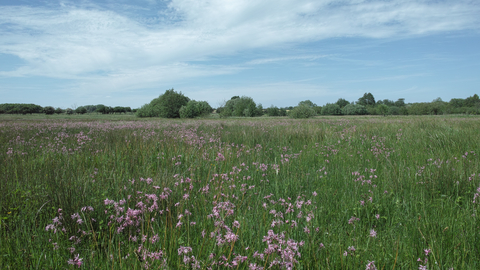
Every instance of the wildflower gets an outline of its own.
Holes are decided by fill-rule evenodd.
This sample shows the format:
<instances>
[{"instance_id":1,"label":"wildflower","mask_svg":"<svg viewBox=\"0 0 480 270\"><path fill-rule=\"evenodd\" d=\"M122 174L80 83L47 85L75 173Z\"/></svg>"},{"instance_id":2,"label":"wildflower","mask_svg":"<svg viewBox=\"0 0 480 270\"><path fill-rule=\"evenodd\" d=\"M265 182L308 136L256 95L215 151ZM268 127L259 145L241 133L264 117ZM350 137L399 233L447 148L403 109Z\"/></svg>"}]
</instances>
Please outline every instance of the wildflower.
<instances>
[{"instance_id":1,"label":"wildflower","mask_svg":"<svg viewBox=\"0 0 480 270\"><path fill-rule=\"evenodd\" d=\"M324 244L322 243L320 243L319 247L320 249L325 248Z\"/></svg>"},{"instance_id":2,"label":"wildflower","mask_svg":"<svg viewBox=\"0 0 480 270\"><path fill-rule=\"evenodd\" d=\"M68 264L75 265L77 265L79 269L80 267L81 266L83 262L83 258L79 258L79 254L78 254L74 257L73 261L72 259L68 260Z\"/></svg>"},{"instance_id":3,"label":"wildflower","mask_svg":"<svg viewBox=\"0 0 480 270\"><path fill-rule=\"evenodd\" d=\"M375 215L376 219L379 219L381 217L379 216L381 215L377 214Z\"/></svg>"},{"instance_id":4,"label":"wildflower","mask_svg":"<svg viewBox=\"0 0 480 270\"><path fill-rule=\"evenodd\" d=\"M377 236L377 232L373 229L371 230L370 231L370 237L376 237Z\"/></svg>"},{"instance_id":5,"label":"wildflower","mask_svg":"<svg viewBox=\"0 0 480 270\"><path fill-rule=\"evenodd\" d=\"M375 267L374 261L371 261L370 263L370 260L366 266L366 270L377 270L376 265Z\"/></svg>"},{"instance_id":6,"label":"wildflower","mask_svg":"<svg viewBox=\"0 0 480 270\"><path fill-rule=\"evenodd\" d=\"M425 249L424 252L425 252L425 256L427 256L431 253L431 249Z\"/></svg>"},{"instance_id":7,"label":"wildflower","mask_svg":"<svg viewBox=\"0 0 480 270\"><path fill-rule=\"evenodd\" d=\"M238 228L240 227L240 223L239 222L235 220L233 223L233 227Z\"/></svg>"}]
</instances>

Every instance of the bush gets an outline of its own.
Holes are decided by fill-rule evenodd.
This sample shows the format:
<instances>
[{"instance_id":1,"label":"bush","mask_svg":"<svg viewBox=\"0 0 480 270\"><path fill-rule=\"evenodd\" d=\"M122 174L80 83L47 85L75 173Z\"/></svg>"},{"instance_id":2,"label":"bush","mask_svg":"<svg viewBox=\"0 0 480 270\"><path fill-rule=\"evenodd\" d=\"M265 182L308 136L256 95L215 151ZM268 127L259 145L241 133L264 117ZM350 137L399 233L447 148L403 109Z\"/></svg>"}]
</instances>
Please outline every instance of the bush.
<instances>
[{"instance_id":1,"label":"bush","mask_svg":"<svg viewBox=\"0 0 480 270\"><path fill-rule=\"evenodd\" d=\"M81 106L79 107L74 111L78 114L83 114L87 113L87 109L85 107Z\"/></svg>"},{"instance_id":2,"label":"bush","mask_svg":"<svg viewBox=\"0 0 480 270\"><path fill-rule=\"evenodd\" d=\"M326 104L322 109L321 111L322 115L341 115L342 113L342 112L339 105L335 104Z\"/></svg>"},{"instance_id":3,"label":"bush","mask_svg":"<svg viewBox=\"0 0 480 270\"><path fill-rule=\"evenodd\" d=\"M257 106L251 97L242 96L241 97L236 96L226 102L225 106L221 109L220 116L223 117L233 116L244 117L252 117L257 116L263 114L263 109L261 105Z\"/></svg>"},{"instance_id":4,"label":"bush","mask_svg":"<svg viewBox=\"0 0 480 270\"><path fill-rule=\"evenodd\" d=\"M389 106L388 113L390 115L399 115L400 113L400 108L395 106L391 106L390 108Z\"/></svg>"},{"instance_id":5,"label":"bush","mask_svg":"<svg viewBox=\"0 0 480 270\"><path fill-rule=\"evenodd\" d=\"M55 109L51 106L47 106L43 108L43 112L47 115L53 115L55 113Z\"/></svg>"},{"instance_id":6,"label":"bush","mask_svg":"<svg viewBox=\"0 0 480 270\"><path fill-rule=\"evenodd\" d=\"M74 110L70 108L67 108L66 111L67 116L68 115L72 115L74 112Z\"/></svg>"},{"instance_id":7,"label":"bush","mask_svg":"<svg viewBox=\"0 0 480 270\"><path fill-rule=\"evenodd\" d=\"M357 104L348 104L342 109L342 113L345 115L363 115L367 114L367 110L366 110L365 106Z\"/></svg>"},{"instance_id":8,"label":"bush","mask_svg":"<svg viewBox=\"0 0 480 270\"><path fill-rule=\"evenodd\" d=\"M381 104L377 106L377 110L378 114L385 116L387 114L388 110L389 109L387 105L383 104Z\"/></svg>"},{"instance_id":9,"label":"bush","mask_svg":"<svg viewBox=\"0 0 480 270\"><path fill-rule=\"evenodd\" d=\"M310 106L304 105L299 105L289 112L289 116L292 118L309 118L315 116L316 114L315 110Z\"/></svg>"},{"instance_id":10,"label":"bush","mask_svg":"<svg viewBox=\"0 0 480 270\"><path fill-rule=\"evenodd\" d=\"M60 114L64 113L64 110L60 108L56 108L55 110L55 114Z\"/></svg>"},{"instance_id":11,"label":"bush","mask_svg":"<svg viewBox=\"0 0 480 270\"><path fill-rule=\"evenodd\" d=\"M181 107L179 113L181 118L191 118L203 116L207 115L211 113L213 109L212 108L206 101L200 101L190 100L187 104L187 105Z\"/></svg>"},{"instance_id":12,"label":"bush","mask_svg":"<svg viewBox=\"0 0 480 270\"><path fill-rule=\"evenodd\" d=\"M181 107L187 105L189 98L180 93L175 92L174 89L164 91L166 92L157 98L152 100L149 104L146 104L139 109L135 114L139 117L155 117L172 118L176 118L180 117L180 111Z\"/></svg>"},{"instance_id":13,"label":"bush","mask_svg":"<svg viewBox=\"0 0 480 270\"><path fill-rule=\"evenodd\" d=\"M279 108L275 106L272 105L272 106L266 109L266 114L269 116L279 116L280 112Z\"/></svg>"}]
</instances>

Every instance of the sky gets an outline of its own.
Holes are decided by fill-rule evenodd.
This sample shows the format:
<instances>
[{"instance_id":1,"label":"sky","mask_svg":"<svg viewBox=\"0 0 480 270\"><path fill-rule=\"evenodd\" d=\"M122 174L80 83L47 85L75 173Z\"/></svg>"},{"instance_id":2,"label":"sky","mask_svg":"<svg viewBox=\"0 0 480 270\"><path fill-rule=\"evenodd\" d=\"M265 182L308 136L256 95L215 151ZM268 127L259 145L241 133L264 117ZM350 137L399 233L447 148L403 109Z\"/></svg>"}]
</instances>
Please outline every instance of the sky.
<instances>
[{"instance_id":1,"label":"sky","mask_svg":"<svg viewBox=\"0 0 480 270\"><path fill-rule=\"evenodd\" d=\"M369 91L377 100L405 98L406 103L430 102L438 97L445 101L455 98L465 98L480 92L480 1L476 0L175 0L168 1L154 0L0 0L0 103L27 103L65 108L94 104L138 108L172 88L195 100L208 101L213 108L218 107L233 96L249 96L265 107L273 105L280 107L293 106L307 99L319 105L336 102L340 98L355 101Z\"/></svg>"}]
</instances>

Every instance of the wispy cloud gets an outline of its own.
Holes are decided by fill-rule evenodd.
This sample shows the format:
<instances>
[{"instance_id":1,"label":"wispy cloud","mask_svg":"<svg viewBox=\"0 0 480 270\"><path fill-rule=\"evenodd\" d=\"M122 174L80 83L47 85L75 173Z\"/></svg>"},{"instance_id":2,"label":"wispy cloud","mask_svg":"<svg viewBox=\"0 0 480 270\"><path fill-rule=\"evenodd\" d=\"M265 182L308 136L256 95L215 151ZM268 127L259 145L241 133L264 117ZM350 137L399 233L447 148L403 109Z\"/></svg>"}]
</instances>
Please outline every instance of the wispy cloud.
<instances>
[{"instance_id":1,"label":"wispy cloud","mask_svg":"<svg viewBox=\"0 0 480 270\"><path fill-rule=\"evenodd\" d=\"M0 77L17 77L40 76L81 81L78 87L92 83L109 89L108 85L113 85L119 89L130 89L136 87L150 87L159 83L197 76L212 76L239 72L246 66L236 63L231 66L211 65L208 60L231 56L251 49L264 49L271 46L292 45L338 37L401 38L460 30L480 30L480 4L470 0L434 1L393 0L389 1L363 0L274 0L254 1L240 0L236 1L214 0L173 0L166 4L148 0L149 8L159 8L154 12L150 9L148 16L141 16L146 6L101 6L92 1L82 1L81 5L74 1L64 1L46 6L0 6L0 53L14 55L26 62L23 66L0 72ZM254 65L293 60L313 61L325 55L301 55L268 57L246 61L247 65Z\"/></svg>"}]
</instances>

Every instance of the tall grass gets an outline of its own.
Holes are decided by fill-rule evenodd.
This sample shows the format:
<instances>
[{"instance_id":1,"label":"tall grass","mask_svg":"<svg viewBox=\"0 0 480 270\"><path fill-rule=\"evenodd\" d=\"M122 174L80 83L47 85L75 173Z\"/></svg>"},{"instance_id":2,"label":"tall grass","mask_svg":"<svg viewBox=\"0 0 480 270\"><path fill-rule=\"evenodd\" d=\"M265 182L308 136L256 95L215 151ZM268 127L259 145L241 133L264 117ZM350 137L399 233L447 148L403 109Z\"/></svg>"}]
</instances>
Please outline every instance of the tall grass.
<instances>
[{"instance_id":1,"label":"tall grass","mask_svg":"<svg viewBox=\"0 0 480 270\"><path fill-rule=\"evenodd\" d=\"M477 209L480 202L479 117L331 117L306 120L270 119L198 120L193 121L163 120L142 121L94 119L18 119L0 122L0 235L0 269L46 269L69 268L102 269L268 269L478 269L480 265L480 241Z\"/></svg>"}]
</instances>

